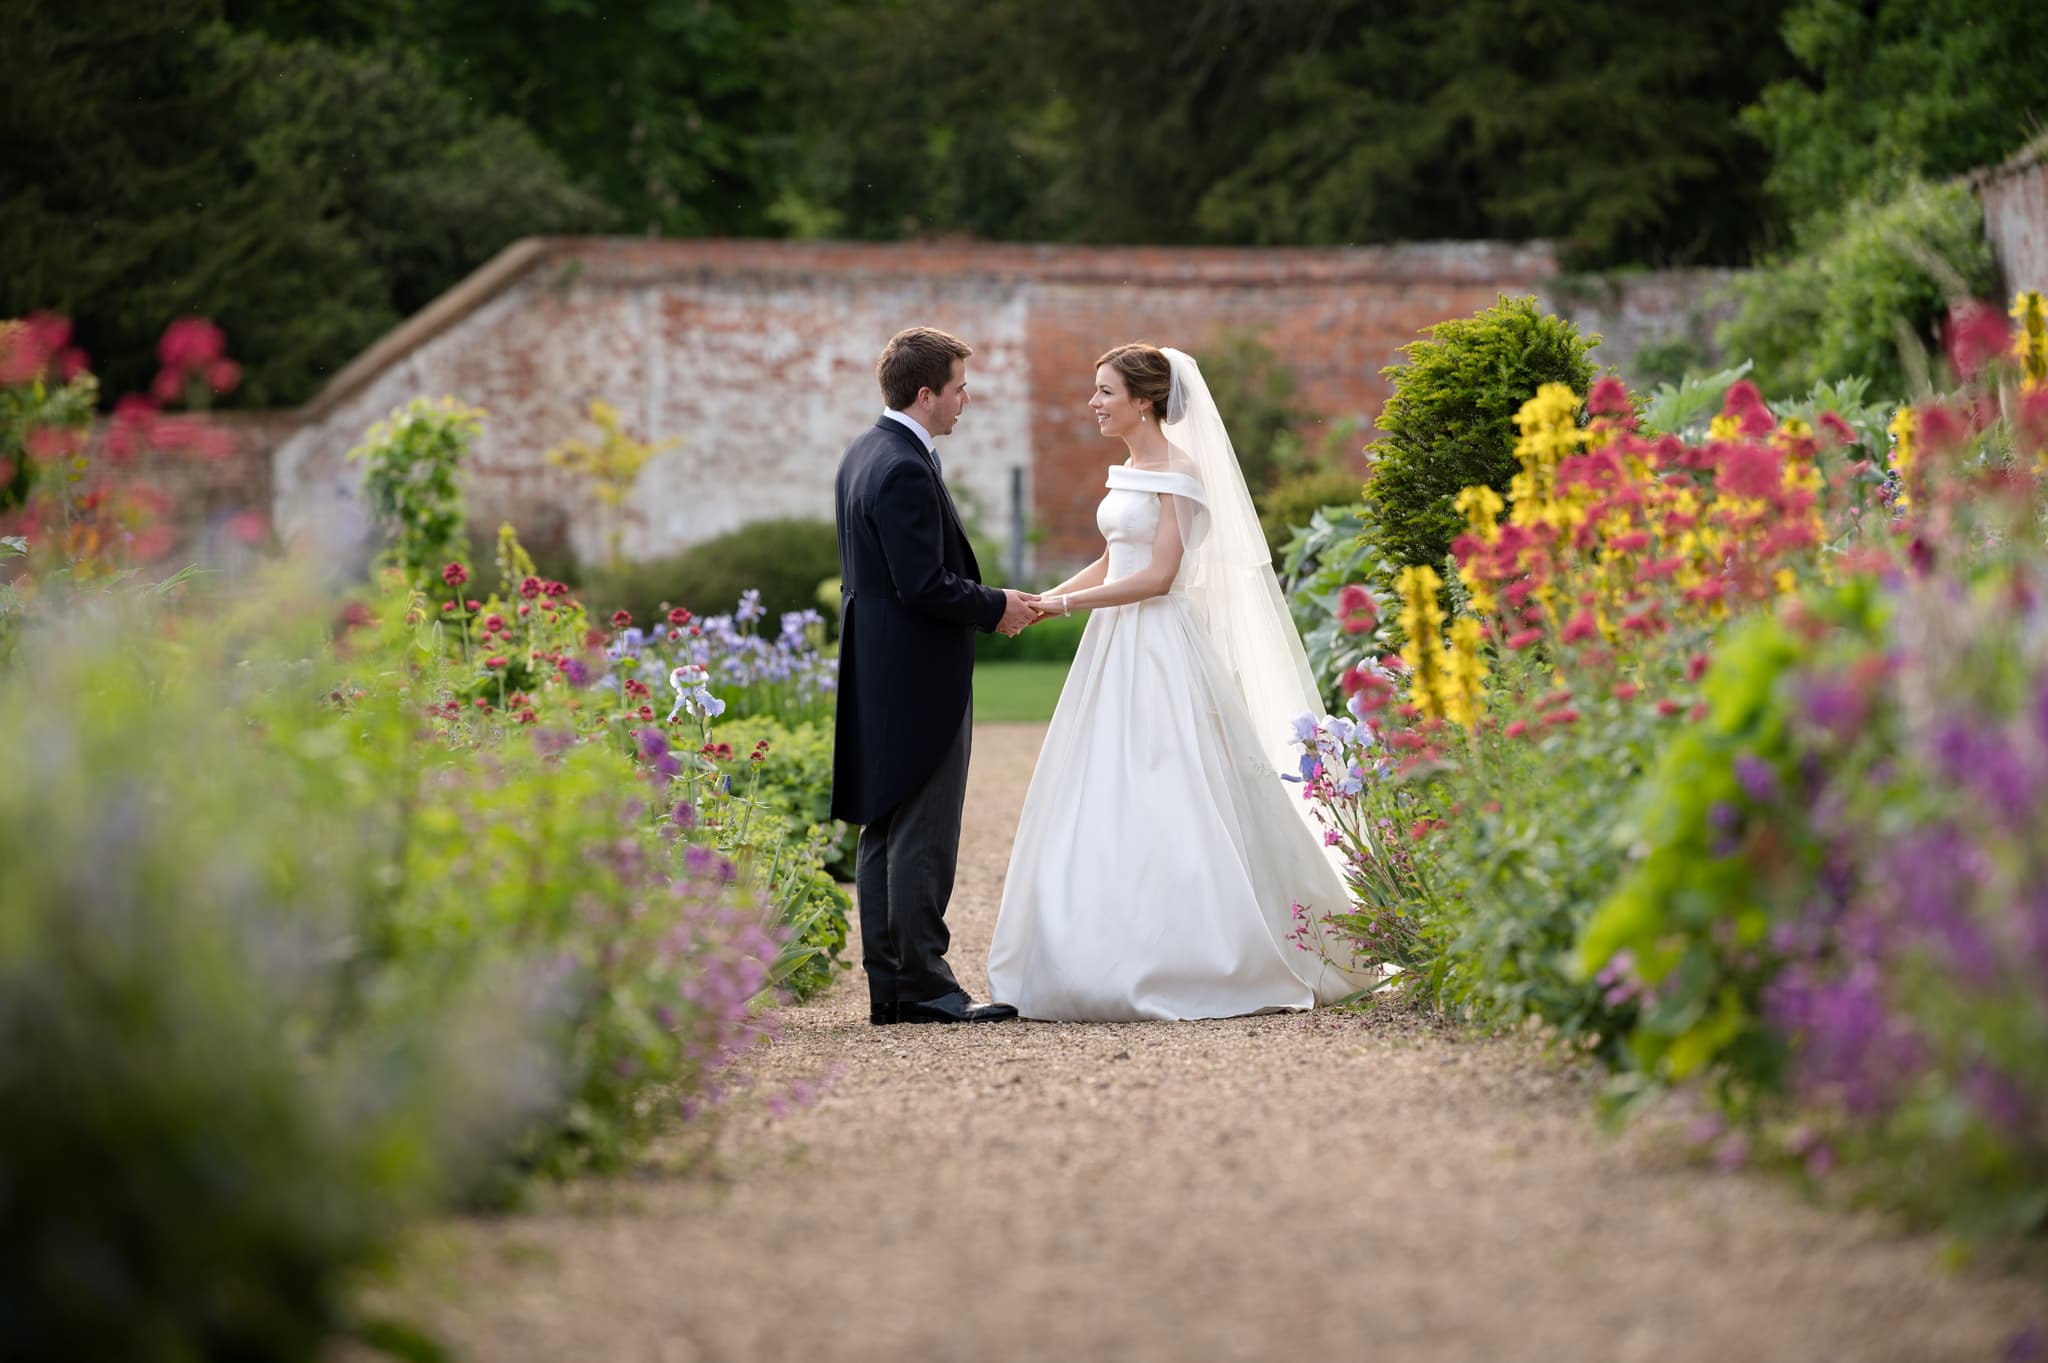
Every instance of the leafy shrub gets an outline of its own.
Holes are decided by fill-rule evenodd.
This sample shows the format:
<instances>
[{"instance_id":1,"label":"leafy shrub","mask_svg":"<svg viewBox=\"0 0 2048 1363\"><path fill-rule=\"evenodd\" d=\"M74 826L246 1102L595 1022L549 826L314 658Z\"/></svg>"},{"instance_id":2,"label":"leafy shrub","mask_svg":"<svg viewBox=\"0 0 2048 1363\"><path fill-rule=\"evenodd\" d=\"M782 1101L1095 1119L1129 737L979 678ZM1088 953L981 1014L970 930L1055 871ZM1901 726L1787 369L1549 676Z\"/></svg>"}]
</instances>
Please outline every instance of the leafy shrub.
<instances>
[{"instance_id":1,"label":"leafy shrub","mask_svg":"<svg viewBox=\"0 0 2048 1363\"><path fill-rule=\"evenodd\" d=\"M1051 617L1029 627L1012 639L996 633L976 633L976 657L978 662L1045 661L1072 661L1087 625L1088 613L1078 611L1072 615Z\"/></svg>"},{"instance_id":2,"label":"leafy shrub","mask_svg":"<svg viewBox=\"0 0 2048 1363\"><path fill-rule=\"evenodd\" d=\"M1304 418L1296 400L1294 375L1254 331L1226 330L1204 346L1199 357L1203 376L1228 424L1232 444L1247 485L1256 497L1293 472L1305 456L1299 429Z\"/></svg>"},{"instance_id":3,"label":"leafy shrub","mask_svg":"<svg viewBox=\"0 0 2048 1363\"><path fill-rule=\"evenodd\" d=\"M1380 437L1367 449L1373 465L1365 493L1365 534L1373 556L1395 566L1441 564L1463 522L1452 501L1463 488L1481 484L1505 495L1515 471L1515 414L1546 383L1561 383L1583 394L1595 375L1587 352L1600 339L1583 337L1569 321L1540 312L1534 297L1501 297L1495 306L1472 317L1441 322L1403 349L1407 359L1384 370L1394 389L1378 419Z\"/></svg>"},{"instance_id":4,"label":"leafy shrub","mask_svg":"<svg viewBox=\"0 0 2048 1363\"><path fill-rule=\"evenodd\" d=\"M364 489L374 521L388 539L384 560L398 567L414 587L425 587L447 562L455 559L465 541L466 515L460 485L463 462L481 428L483 413L446 397L437 401L418 397L371 428L364 442L349 452L349 460L364 462Z\"/></svg>"},{"instance_id":5,"label":"leafy shrub","mask_svg":"<svg viewBox=\"0 0 2048 1363\"><path fill-rule=\"evenodd\" d=\"M13 1357L313 1359L325 1335L350 1323L343 1282L384 1253L406 1220L491 1183L518 1138L556 1109L558 1067L546 1046L553 991L505 951L462 971L411 968L378 932L396 890L386 875L407 820L378 782L365 792L347 721L315 711L331 680L307 631L286 629L241 668L204 634L163 640L164 620L77 603L73 622L38 628L17 669L0 678L0 739L12 759L0 791L0 1021L8 1057L0 1069L0 1220L0 1311ZM270 618L223 621L223 634L277 623Z\"/></svg>"},{"instance_id":6,"label":"leafy shrub","mask_svg":"<svg viewBox=\"0 0 2048 1363\"><path fill-rule=\"evenodd\" d=\"M695 545L672 557L626 564L617 570L587 569L581 583L583 597L593 614L604 619L617 609L629 610L637 622L660 619L671 606L682 606L703 615L721 609L751 589L759 592L761 607L772 620L787 612L815 609L818 584L840 572L835 529L829 522L796 519L760 521Z\"/></svg>"},{"instance_id":7,"label":"leafy shrub","mask_svg":"<svg viewBox=\"0 0 2048 1363\"><path fill-rule=\"evenodd\" d=\"M856 830L832 818L830 800L833 772L833 734L830 726L805 722L787 726L773 717L761 716L730 720L718 726L718 737L739 752L752 753L763 740L769 744L764 762L755 765L748 796L788 819L795 828L822 827L833 833L825 866L838 880L851 880Z\"/></svg>"},{"instance_id":8,"label":"leafy shrub","mask_svg":"<svg viewBox=\"0 0 2048 1363\"><path fill-rule=\"evenodd\" d=\"M1297 531L1308 525L1314 513L1321 508L1345 506L1357 502L1360 496L1361 481L1357 476L1341 470L1302 472L1284 479L1257 498L1261 526L1277 568L1284 560L1285 550Z\"/></svg>"},{"instance_id":9,"label":"leafy shrub","mask_svg":"<svg viewBox=\"0 0 2048 1363\"><path fill-rule=\"evenodd\" d=\"M1363 504L1324 507L1310 514L1309 523L1286 544L1280 574L1295 625L1302 638L1308 662L1329 706L1341 704L1339 679L1380 645L1384 636L1371 629L1357 628L1356 612L1343 611L1340 603L1347 587L1364 592L1379 617L1378 601L1367 582L1369 578L1389 576L1373 570L1362 534ZM1354 628L1346 629L1347 615L1353 618Z\"/></svg>"},{"instance_id":10,"label":"leafy shrub","mask_svg":"<svg viewBox=\"0 0 2048 1363\"><path fill-rule=\"evenodd\" d=\"M1952 299L1996 294L1999 279L1975 192L1963 181L1933 186L1914 180L1888 199L1860 202L1846 210L1833 233L1802 251L1739 277L1730 287L1738 310L1716 333L1723 352L1753 359L1759 386L1773 397L1791 397L1825 381L1865 375L1879 395L1902 398L1927 384L1914 376Z\"/></svg>"}]
</instances>

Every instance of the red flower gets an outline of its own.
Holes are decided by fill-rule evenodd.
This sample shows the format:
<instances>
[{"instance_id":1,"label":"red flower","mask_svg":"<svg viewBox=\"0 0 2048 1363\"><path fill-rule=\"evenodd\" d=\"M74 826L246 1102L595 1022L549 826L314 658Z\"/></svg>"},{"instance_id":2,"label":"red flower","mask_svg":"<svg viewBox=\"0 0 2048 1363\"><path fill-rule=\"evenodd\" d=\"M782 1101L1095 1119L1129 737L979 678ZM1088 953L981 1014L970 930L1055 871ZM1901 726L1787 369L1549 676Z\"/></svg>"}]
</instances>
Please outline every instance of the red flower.
<instances>
[{"instance_id":1,"label":"red flower","mask_svg":"<svg viewBox=\"0 0 2048 1363\"><path fill-rule=\"evenodd\" d=\"M1914 409L1920 436L1925 447L1932 453L1949 454L1959 449L1968 439L1969 432L1966 422L1955 410L1939 402L1928 402Z\"/></svg>"},{"instance_id":2,"label":"red flower","mask_svg":"<svg viewBox=\"0 0 2048 1363\"><path fill-rule=\"evenodd\" d=\"M1506 736L1510 738L1519 738L1528 730L1527 721L1518 719L1507 725L1505 731Z\"/></svg>"},{"instance_id":3,"label":"red flower","mask_svg":"<svg viewBox=\"0 0 2048 1363\"><path fill-rule=\"evenodd\" d=\"M215 362L206 369L206 383L215 395L223 395L231 391L238 385L242 372L240 366L232 361L223 359Z\"/></svg>"},{"instance_id":4,"label":"red flower","mask_svg":"<svg viewBox=\"0 0 2048 1363\"><path fill-rule=\"evenodd\" d=\"M530 604L522 602L517 608L517 612L522 618L530 615L532 608Z\"/></svg>"},{"instance_id":5,"label":"red flower","mask_svg":"<svg viewBox=\"0 0 2048 1363\"><path fill-rule=\"evenodd\" d=\"M1562 632L1562 641L1568 645L1595 636L1598 632L1598 627L1592 612L1586 609L1582 609L1568 621Z\"/></svg>"},{"instance_id":6,"label":"red flower","mask_svg":"<svg viewBox=\"0 0 2048 1363\"><path fill-rule=\"evenodd\" d=\"M1634 683L1624 682L1614 686L1612 692L1615 699L1625 701L1633 699L1638 693L1638 688Z\"/></svg>"},{"instance_id":7,"label":"red flower","mask_svg":"<svg viewBox=\"0 0 2048 1363\"><path fill-rule=\"evenodd\" d=\"M631 613L623 608L614 612L611 618L611 625L617 629L623 629L629 626L632 621Z\"/></svg>"},{"instance_id":8,"label":"red flower","mask_svg":"<svg viewBox=\"0 0 2048 1363\"><path fill-rule=\"evenodd\" d=\"M520 595L530 601L538 597L543 593L544 585L537 576L526 576L521 582L518 589Z\"/></svg>"},{"instance_id":9,"label":"red flower","mask_svg":"<svg viewBox=\"0 0 2048 1363\"><path fill-rule=\"evenodd\" d=\"M468 570L457 560L446 565L441 574L443 581L452 588L457 588L467 583L470 577Z\"/></svg>"},{"instance_id":10,"label":"red flower","mask_svg":"<svg viewBox=\"0 0 2048 1363\"><path fill-rule=\"evenodd\" d=\"M688 624L693 615L690 611L681 607L674 607L668 613L668 620L670 624L679 627Z\"/></svg>"},{"instance_id":11,"label":"red flower","mask_svg":"<svg viewBox=\"0 0 2048 1363\"><path fill-rule=\"evenodd\" d=\"M1997 309L1980 301L1970 300L1953 305L1948 315L1944 338L1947 354L1958 376L1966 381L1974 377L1986 362L2002 355L2011 346L2011 327L2005 315Z\"/></svg>"},{"instance_id":12,"label":"red flower","mask_svg":"<svg viewBox=\"0 0 2048 1363\"><path fill-rule=\"evenodd\" d=\"M1537 702L1539 709L1546 710L1568 703L1572 697L1572 692L1568 689L1561 688L1546 694Z\"/></svg>"},{"instance_id":13,"label":"red flower","mask_svg":"<svg viewBox=\"0 0 2048 1363\"><path fill-rule=\"evenodd\" d=\"M1648 547L1650 540L1648 533L1643 531L1632 531L1614 537L1609 543L1614 550L1627 553L1637 553Z\"/></svg>"},{"instance_id":14,"label":"red flower","mask_svg":"<svg viewBox=\"0 0 2048 1363\"><path fill-rule=\"evenodd\" d=\"M1689 681L1697 683L1708 669L1711 660L1709 655L1694 655L1688 662L1687 669L1687 676Z\"/></svg>"},{"instance_id":15,"label":"red flower","mask_svg":"<svg viewBox=\"0 0 2048 1363\"><path fill-rule=\"evenodd\" d=\"M1587 397L1587 409L1590 416L1633 416L1633 408L1625 385L1616 377L1608 375L1595 382Z\"/></svg>"},{"instance_id":16,"label":"red flower","mask_svg":"<svg viewBox=\"0 0 2048 1363\"><path fill-rule=\"evenodd\" d=\"M489 712L492 708L487 700L481 697L477 697L473 702L474 707L478 710L484 712Z\"/></svg>"},{"instance_id":17,"label":"red flower","mask_svg":"<svg viewBox=\"0 0 2048 1363\"><path fill-rule=\"evenodd\" d=\"M643 704L637 709L636 713L639 718L644 721L652 720L655 715L651 706Z\"/></svg>"},{"instance_id":18,"label":"red flower","mask_svg":"<svg viewBox=\"0 0 2048 1363\"><path fill-rule=\"evenodd\" d=\"M469 611L473 612L480 609L480 602L474 599L466 600L466 606Z\"/></svg>"},{"instance_id":19,"label":"red flower","mask_svg":"<svg viewBox=\"0 0 2048 1363\"><path fill-rule=\"evenodd\" d=\"M487 670L495 670L504 668L507 664L507 659L502 656L493 656L486 658L484 665Z\"/></svg>"},{"instance_id":20,"label":"red flower","mask_svg":"<svg viewBox=\"0 0 2048 1363\"><path fill-rule=\"evenodd\" d=\"M1576 723L1579 718L1579 713L1574 709L1568 707L1563 709L1557 710L1543 716L1541 721L1545 726L1554 727L1570 725Z\"/></svg>"},{"instance_id":21,"label":"red flower","mask_svg":"<svg viewBox=\"0 0 2048 1363\"><path fill-rule=\"evenodd\" d=\"M1529 628L1518 632L1507 637L1505 641L1507 647L1512 650L1520 650L1533 644L1541 638L1542 633L1540 629Z\"/></svg>"},{"instance_id":22,"label":"red flower","mask_svg":"<svg viewBox=\"0 0 2048 1363\"><path fill-rule=\"evenodd\" d=\"M484 629L487 634L495 633L506 628L506 622L501 615L494 613L484 618Z\"/></svg>"},{"instance_id":23,"label":"red flower","mask_svg":"<svg viewBox=\"0 0 2048 1363\"><path fill-rule=\"evenodd\" d=\"M1377 627L1377 607L1369 590L1360 584L1347 584L1339 593L1338 612L1345 634L1369 633Z\"/></svg>"},{"instance_id":24,"label":"red flower","mask_svg":"<svg viewBox=\"0 0 2048 1363\"><path fill-rule=\"evenodd\" d=\"M1684 708L1679 703L1668 699L1664 699L1657 702L1656 708L1659 715L1667 718L1677 715Z\"/></svg>"},{"instance_id":25,"label":"red flower","mask_svg":"<svg viewBox=\"0 0 2048 1363\"><path fill-rule=\"evenodd\" d=\"M520 711L517 718L519 723L523 725L529 725L536 722L536 712L531 708L527 708Z\"/></svg>"},{"instance_id":26,"label":"red flower","mask_svg":"<svg viewBox=\"0 0 2048 1363\"><path fill-rule=\"evenodd\" d=\"M159 361L169 369L203 369L224 357L224 334L211 321L197 317L185 317L172 322L159 341L158 352Z\"/></svg>"},{"instance_id":27,"label":"red flower","mask_svg":"<svg viewBox=\"0 0 2048 1363\"><path fill-rule=\"evenodd\" d=\"M2016 426L2022 451L2030 454L2048 448L2048 385L2041 385L2020 395Z\"/></svg>"},{"instance_id":28,"label":"red flower","mask_svg":"<svg viewBox=\"0 0 2048 1363\"><path fill-rule=\"evenodd\" d=\"M1817 420L1820 430L1832 438L1833 444L1846 445L1854 442L1856 438L1854 431L1843 418L1833 411L1824 411Z\"/></svg>"}]
</instances>

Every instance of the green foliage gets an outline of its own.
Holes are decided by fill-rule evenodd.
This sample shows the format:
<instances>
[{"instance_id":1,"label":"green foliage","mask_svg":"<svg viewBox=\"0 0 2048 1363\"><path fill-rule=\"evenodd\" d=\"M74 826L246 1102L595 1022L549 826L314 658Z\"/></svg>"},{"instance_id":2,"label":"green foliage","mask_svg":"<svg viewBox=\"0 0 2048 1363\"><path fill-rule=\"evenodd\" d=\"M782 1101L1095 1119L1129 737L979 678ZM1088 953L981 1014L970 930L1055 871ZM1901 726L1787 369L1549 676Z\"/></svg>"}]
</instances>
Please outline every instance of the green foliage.
<instances>
[{"instance_id":1,"label":"green foliage","mask_svg":"<svg viewBox=\"0 0 2048 1363\"><path fill-rule=\"evenodd\" d=\"M1273 243L1338 244L1376 240L1540 236L1562 241L1578 262L1741 260L1755 232L1761 170L1732 114L1791 65L1774 36L1783 0L1757 0L1705 8L1489 0L1443 9L1394 9L1354 0L1297 11L1316 30L1260 75L1268 106L1256 119L1263 132L1251 155L1229 146L1200 192L1197 222L1217 238Z\"/></svg>"},{"instance_id":2,"label":"green foliage","mask_svg":"<svg viewBox=\"0 0 2048 1363\"><path fill-rule=\"evenodd\" d=\"M1316 512L1327 507L1339 507L1357 503L1361 494L1361 480L1355 475L1339 470L1305 472L1285 479L1257 499L1261 527L1276 565L1283 563L1288 545L1302 528L1308 525Z\"/></svg>"},{"instance_id":3,"label":"green foliage","mask_svg":"<svg viewBox=\"0 0 2048 1363\"><path fill-rule=\"evenodd\" d=\"M1283 478L1294 473L1305 455L1299 429L1304 417L1296 402L1294 374L1254 332L1225 331L1202 347L1200 367L1220 412L1226 414L1232 445L1249 490L1256 500Z\"/></svg>"},{"instance_id":4,"label":"green foliage","mask_svg":"<svg viewBox=\"0 0 2048 1363\"><path fill-rule=\"evenodd\" d=\"M556 1108L556 1067L543 1044L547 1025L510 951L418 971L392 957L380 932L409 890L389 875L407 823L381 762L411 730L395 713L321 716L314 706L336 676L290 610L220 621L215 638L169 630L154 613L80 604L70 623L43 629L0 683L0 736L13 760L0 798L0 1024L9 1039L0 1088L9 1232L0 1243L0 1316L8 1320L9 1352L25 1358L314 1358L349 1318L345 1281L381 1258L406 1220L490 1184L515 1139ZM256 629L270 638L243 666L218 642Z\"/></svg>"},{"instance_id":5,"label":"green foliage","mask_svg":"<svg viewBox=\"0 0 2048 1363\"><path fill-rule=\"evenodd\" d=\"M363 444L351 450L348 457L365 464L364 487L374 519L387 538L386 560L400 569L415 588L427 589L466 544L466 514L460 486L463 462L480 429L484 413L446 398L437 402L419 397L371 428Z\"/></svg>"},{"instance_id":6,"label":"green foliage","mask_svg":"<svg viewBox=\"0 0 2048 1363\"><path fill-rule=\"evenodd\" d=\"M1540 312L1533 297L1501 297L1496 305L1472 317L1440 323L1402 349L1407 359L1382 371L1395 387L1376 423L1382 435L1368 449L1373 469L1366 487L1364 533L1374 556L1394 566L1440 564L1464 522L1452 503L1463 487L1486 484L1505 495L1516 469L1514 416L1544 383L1562 383L1583 395L1596 374L1587 353L1600 339L1585 337L1568 321Z\"/></svg>"},{"instance_id":7,"label":"green foliage","mask_svg":"<svg viewBox=\"0 0 2048 1363\"><path fill-rule=\"evenodd\" d=\"M486 117L429 78L421 61L396 46L350 55L310 42L281 44L222 26L219 0L118 0L86 10L48 0L31 0L9 11L9 40L0 53L9 147L0 172L0 316L48 308L70 315L110 394L146 390L155 370L154 341L169 319L193 313L215 318L249 359L236 400L258 406L300 402L361 349L520 234L599 227L606 214L517 123Z\"/></svg>"},{"instance_id":8,"label":"green foliage","mask_svg":"<svg viewBox=\"0 0 2048 1363\"><path fill-rule=\"evenodd\" d=\"M691 546L673 557L624 564L618 571L587 570L582 574L583 599L601 619L617 609L629 610L637 622L659 620L670 606L684 606L700 615L728 611L746 590L758 590L769 621L777 620L783 612L813 609L819 583L839 573L836 532L831 523L793 518L757 522Z\"/></svg>"},{"instance_id":9,"label":"green foliage","mask_svg":"<svg viewBox=\"0 0 2048 1363\"><path fill-rule=\"evenodd\" d=\"M1384 565L1374 563L1362 534L1365 509L1361 503L1328 506L1311 513L1308 526L1297 533L1284 548L1280 574L1295 625L1303 641L1310 668L1333 712L1341 705L1337 678L1379 646L1380 634L1346 634L1340 621L1339 595L1346 586L1389 577Z\"/></svg>"},{"instance_id":10,"label":"green foliage","mask_svg":"<svg viewBox=\"0 0 2048 1363\"><path fill-rule=\"evenodd\" d=\"M737 753L751 754L763 739L770 744L764 761L754 766L750 797L782 817L795 829L824 828L832 834L825 865L839 880L851 880L856 830L832 818L833 734L830 724L804 723L786 724L768 715L729 720L717 726L719 740L731 744Z\"/></svg>"},{"instance_id":11,"label":"green foliage","mask_svg":"<svg viewBox=\"0 0 2048 1363\"><path fill-rule=\"evenodd\" d=\"M1936 179L1995 164L2017 150L2048 114L2048 90L2039 55L2048 49L2048 10L2032 0L1794 0L1783 17L1783 39L1803 69L1765 87L1741 120L1769 149L1767 189L1804 240L1842 222L1845 186L1859 197L1885 197L1908 187L1914 176Z\"/></svg>"},{"instance_id":12,"label":"green foliage","mask_svg":"<svg viewBox=\"0 0 2048 1363\"><path fill-rule=\"evenodd\" d=\"M1754 365L1750 360L1709 374L1688 373L1676 381L1659 384L1645 405L1641 418L1643 428L1649 432L1697 439L1704 434L1712 418L1720 413L1726 395L1736 382L1749 374Z\"/></svg>"},{"instance_id":13,"label":"green foliage","mask_svg":"<svg viewBox=\"0 0 2048 1363\"><path fill-rule=\"evenodd\" d=\"M1998 291L1997 266L1984 232L1981 206L1972 188L1959 182L1935 186L1912 180L1890 198L1860 202L1845 210L1835 230L1805 250L1738 278L1731 288L1739 309L1716 336L1725 353L1750 356L1756 366L1756 381L1767 395L1790 397L1819 383L1855 374L1867 377L1878 394L1906 398L1914 387L1907 360L1920 361L1952 299L1994 296Z\"/></svg>"}]
</instances>

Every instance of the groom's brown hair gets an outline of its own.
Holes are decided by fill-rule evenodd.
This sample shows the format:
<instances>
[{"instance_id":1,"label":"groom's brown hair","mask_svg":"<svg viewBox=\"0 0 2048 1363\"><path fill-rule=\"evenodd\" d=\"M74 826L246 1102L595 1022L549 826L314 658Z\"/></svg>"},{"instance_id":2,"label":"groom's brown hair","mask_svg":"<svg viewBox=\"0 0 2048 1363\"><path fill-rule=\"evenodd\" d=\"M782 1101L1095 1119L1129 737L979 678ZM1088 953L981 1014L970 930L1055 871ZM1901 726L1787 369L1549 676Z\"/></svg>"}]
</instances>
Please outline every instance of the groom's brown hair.
<instances>
[{"instance_id":1,"label":"groom's brown hair","mask_svg":"<svg viewBox=\"0 0 2048 1363\"><path fill-rule=\"evenodd\" d=\"M951 378L953 361L968 359L973 353L968 345L948 332L930 327L912 327L899 332L886 345L877 362L877 375L886 404L890 409L906 410L914 404L921 389L929 387L935 394L943 391Z\"/></svg>"}]
</instances>

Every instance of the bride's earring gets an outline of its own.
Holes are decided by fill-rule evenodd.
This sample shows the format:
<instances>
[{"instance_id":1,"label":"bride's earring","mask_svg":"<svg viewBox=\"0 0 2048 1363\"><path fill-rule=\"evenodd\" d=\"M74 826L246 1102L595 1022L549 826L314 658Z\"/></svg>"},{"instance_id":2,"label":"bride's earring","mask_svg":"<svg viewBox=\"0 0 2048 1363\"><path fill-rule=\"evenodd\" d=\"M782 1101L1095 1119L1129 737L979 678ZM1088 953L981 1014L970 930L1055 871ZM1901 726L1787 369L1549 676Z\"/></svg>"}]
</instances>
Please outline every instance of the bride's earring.
<instances>
[{"instance_id":1,"label":"bride's earring","mask_svg":"<svg viewBox=\"0 0 2048 1363\"><path fill-rule=\"evenodd\" d=\"M1149 422L1149 413L1141 411L1141 423L1145 423Z\"/></svg>"}]
</instances>

